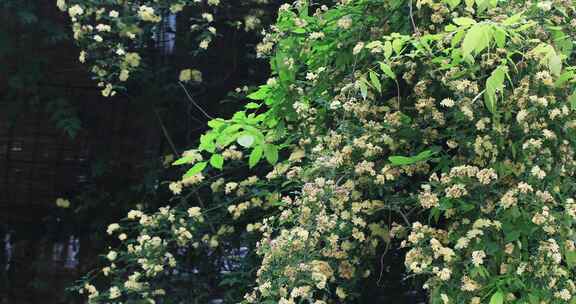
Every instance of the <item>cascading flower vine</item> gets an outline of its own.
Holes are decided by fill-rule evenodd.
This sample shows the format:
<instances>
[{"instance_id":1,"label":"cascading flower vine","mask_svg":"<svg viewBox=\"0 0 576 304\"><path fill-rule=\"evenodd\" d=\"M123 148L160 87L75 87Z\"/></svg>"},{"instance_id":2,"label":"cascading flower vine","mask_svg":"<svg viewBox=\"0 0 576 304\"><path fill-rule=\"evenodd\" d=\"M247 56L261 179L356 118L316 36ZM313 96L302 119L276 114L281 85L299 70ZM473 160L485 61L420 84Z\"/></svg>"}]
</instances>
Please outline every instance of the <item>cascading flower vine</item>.
<instances>
[{"instance_id":1,"label":"cascading flower vine","mask_svg":"<svg viewBox=\"0 0 576 304\"><path fill-rule=\"evenodd\" d=\"M240 259L241 263L258 263L253 283L245 283L245 296L226 301L250 303L354 303L361 296L363 279L379 272L371 260L393 243L406 250L405 263L407 272L423 278L432 303L572 303L576 302L574 224L576 209L574 184L576 133L576 95L572 87L575 80L573 51L575 6L572 1L487 1L434 0L406 1L342 0L332 6L314 6L302 1L280 7L278 20L258 47L260 54L270 56L274 74L266 84L247 97L254 100L229 120L217 119L210 122L212 130L201 137L198 149L189 151L174 164L191 167L181 180L169 185L174 194L181 196L208 188L213 192L213 203L165 208L149 216L136 210L127 216L139 222L107 269L122 272L111 280L116 283L129 276L123 288L117 283L101 291L89 282L82 289L96 303L138 298L168 303L169 295L157 288L176 275L164 267L179 264L169 247L212 254L219 248L232 248L236 238L260 257ZM257 175L238 180L238 176L215 177L214 170L243 166L238 161L247 159L251 169L263 158L274 166L264 174L265 164L252 171ZM108 232L123 231L113 225ZM125 264L118 268L117 258Z\"/></svg>"}]
</instances>

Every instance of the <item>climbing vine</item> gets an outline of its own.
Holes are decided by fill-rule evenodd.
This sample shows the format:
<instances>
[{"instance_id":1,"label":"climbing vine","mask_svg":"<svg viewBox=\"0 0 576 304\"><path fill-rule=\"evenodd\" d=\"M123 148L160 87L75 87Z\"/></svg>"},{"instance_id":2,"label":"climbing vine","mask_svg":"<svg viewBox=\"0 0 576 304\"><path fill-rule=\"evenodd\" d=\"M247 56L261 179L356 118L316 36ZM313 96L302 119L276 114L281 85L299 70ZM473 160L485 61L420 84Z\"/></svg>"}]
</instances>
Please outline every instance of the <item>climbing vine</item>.
<instances>
[{"instance_id":1,"label":"climbing vine","mask_svg":"<svg viewBox=\"0 0 576 304\"><path fill-rule=\"evenodd\" d=\"M573 280L576 257L573 225L576 213L574 181L576 132L573 43L575 7L572 1L423 0L419 1L343 0L329 6L300 1L280 7L278 18L257 49L271 61L272 75L266 84L247 96L246 108L229 119L212 119L197 148L188 151L173 164L187 168L181 180L169 183L177 201L211 190L212 201L191 200L149 213L133 209L122 223L110 225L108 232L120 240L120 245L106 254L107 265L77 287L94 303L178 303L175 280L203 271L203 263L187 263L184 253L224 257L217 266L235 274L255 267L255 272L223 282L239 287L240 292L224 293L229 303L354 303L361 297L364 280L376 281L381 272L371 259L381 255L384 260L390 247L406 248L405 263L407 274L424 279L431 303L575 303L576 287ZM161 16L142 6L130 10L143 21L156 23ZM192 298L203 300L207 293L192 291ZM226 259L233 260L235 266L224 267ZM190 281L201 289L202 281ZM117 48L103 47L104 53Z\"/></svg>"}]
</instances>

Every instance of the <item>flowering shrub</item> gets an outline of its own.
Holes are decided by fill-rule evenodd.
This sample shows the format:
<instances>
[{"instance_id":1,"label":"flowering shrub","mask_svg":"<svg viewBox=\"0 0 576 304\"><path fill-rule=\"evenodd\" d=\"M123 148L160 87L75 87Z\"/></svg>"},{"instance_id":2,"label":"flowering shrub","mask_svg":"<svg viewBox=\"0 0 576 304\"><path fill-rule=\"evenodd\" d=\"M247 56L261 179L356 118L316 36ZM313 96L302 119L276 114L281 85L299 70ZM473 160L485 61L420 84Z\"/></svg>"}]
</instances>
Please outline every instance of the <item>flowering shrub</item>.
<instances>
[{"instance_id":1,"label":"flowering shrub","mask_svg":"<svg viewBox=\"0 0 576 304\"><path fill-rule=\"evenodd\" d=\"M239 260L229 271L257 263L254 282L244 282L245 295L225 301L251 303L353 303L361 293L361 279L379 271L368 260L395 244L408 250L404 261L408 273L425 278L431 303L575 303L576 288L573 279L576 256L573 225L576 212L574 181L575 166L576 96L572 88L575 75L572 56L575 8L571 1L484 1L436 0L406 1L344 0L332 6L317 7L302 1L280 7L278 21L257 49L270 57L273 73L268 83L247 97L253 101L229 120L217 119L210 122L212 130L201 138L199 148L186 152L175 164L191 167L181 180L169 185L176 196L190 196L211 187L213 202L166 208L152 214L131 211L126 224L110 226L110 233L121 233L122 247L106 255L111 264L102 272L112 279L102 290L88 282L81 290L95 303L147 301L169 303L170 278L178 277L178 252L197 252L208 257L217 252ZM234 255L231 249L241 247L253 248L260 258ZM246 162L256 176L239 179L233 168L246 168ZM264 158L272 167L267 173L260 159ZM397 214L400 223L390 221L390 212Z\"/></svg>"},{"instance_id":2,"label":"flowering shrub","mask_svg":"<svg viewBox=\"0 0 576 304\"><path fill-rule=\"evenodd\" d=\"M262 19L267 19L266 11L259 7L267 4L270 0L251 0L235 1L233 5L227 1L213 0L202 1L196 0L153 0L131 1L119 0L115 1L57 0L57 5L60 10L67 12L72 22L73 36L80 48L79 61L90 64L94 78L102 89L101 94L106 97L114 96L118 89L124 89L125 84L133 73L143 69L141 49L152 40L160 44L164 38L159 33L168 26L168 16L177 14L189 7L193 7L196 13L191 17L190 31L194 32L198 42L190 52L195 53L206 50L218 34L213 13L219 10L224 22L248 31L260 29ZM199 70L184 69L178 79L183 82L193 81L201 82L202 78ZM241 10L241 14L229 14L233 16L240 16L240 20L232 20L223 13L232 9Z\"/></svg>"}]
</instances>

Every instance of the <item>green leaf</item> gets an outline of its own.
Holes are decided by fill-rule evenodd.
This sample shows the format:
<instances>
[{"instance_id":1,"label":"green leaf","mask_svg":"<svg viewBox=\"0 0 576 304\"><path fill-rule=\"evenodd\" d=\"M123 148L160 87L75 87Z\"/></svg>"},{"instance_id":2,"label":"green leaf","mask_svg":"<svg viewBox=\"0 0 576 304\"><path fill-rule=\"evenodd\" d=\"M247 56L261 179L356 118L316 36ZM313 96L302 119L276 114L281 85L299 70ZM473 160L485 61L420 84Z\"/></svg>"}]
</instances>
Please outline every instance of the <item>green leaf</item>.
<instances>
[{"instance_id":1,"label":"green leaf","mask_svg":"<svg viewBox=\"0 0 576 304\"><path fill-rule=\"evenodd\" d=\"M214 142L215 136L216 136L214 132L209 132L206 134L201 135L200 139L200 143L199 147L200 151L205 150L211 153L214 153L216 146Z\"/></svg>"},{"instance_id":2,"label":"green leaf","mask_svg":"<svg viewBox=\"0 0 576 304\"><path fill-rule=\"evenodd\" d=\"M381 93L382 92L382 88L378 76L374 71L370 71L369 74L370 80L372 84L376 89L377 91Z\"/></svg>"},{"instance_id":3,"label":"green leaf","mask_svg":"<svg viewBox=\"0 0 576 304\"><path fill-rule=\"evenodd\" d=\"M521 237L522 233L523 230L521 225L517 225L512 223L513 222L505 222L502 226L502 230L504 234L506 243L507 242L512 242L517 240Z\"/></svg>"},{"instance_id":4,"label":"green leaf","mask_svg":"<svg viewBox=\"0 0 576 304\"><path fill-rule=\"evenodd\" d=\"M264 147L264 154L266 159L269 163L273 165L277 163L278 159L278 147L274 145L270 144L265 144Z\"/></svg>"},{"instance_id":5,"label":"green leaf","mask_svg":"<svg viewBox=\"0 0 576 304\"><path fill-rule=\"evenodd\" d=\"M457 7L461 2L461 0L444 0L444 2L448 4L451 10L452 9L453 9Z\"/></svg>"},{"instance_id":6,"label":"green leaf","mask_svg":"<svg viewBox=\"0 0 576 304\"><path fill-rule=\"evenodd\" d=\"M224 120L222 119L213 119L208 122L208 126L209 126L214 129L216 129L226 124Z\"/></svg>"},{"instance_id":7,"label":"green leaf","mask_svg":"<svg viewBox=\"0 0 576 304\"><path fill-rule=\"evenodd\" d=\"M472 55L472 51L477 54L488 48L493 34L493 30L492 26L488 24L484 24L480 23L472 26L467 32L464 38L462 45L462 49L464 56Z\"/></svg>"},{"instance_id":8,"label":"green leaf","mask_svg":"<svg viewBox=\"0 0 576 304\"><path fill-rule=\"evenodd\" d=\"M563 86L566 82L571 80L573 79L575 75L573 71L567 71L561 74L555 83L555 87L559 88Z\"/></svg>"},{"instance_id":9,"label":"green leaf","mask_svg":"<svg viewBox=\"0 0 576 304\"><path fill-rule=\"evenodd\" d=\"M267 96L270 89L267 85L262 85L258 90L248 95L247 98L254 100L264 100Z\"/></svg>"},{"instance_id":10,"label":"green leaf","mask_svg":"<svg viewBox=\"0 0 576 304\"><path fill-rule=\"evenodd\" d=\"M255 103L256 102L251 102L245 105L246 110L247 109L256 109L260 108L261 104Z\"/></svg>"},{"instance_id":11,"label":"green leaf","mask_svg":"<svg viewBox=\"0 0 576 304\"><path fill-rule=\"evenodd\" d=\"M404 165L408 165L416 163L421 161L425 161L435 154L436 153L431 150L426 150L422 152L415 156L410 157L402 156L391 156L388 158L392 165L399 166Z\"/></svg>"},{"instance_id":12,"label":"green leaf","mask_svg":"<svg viewBox=\"0 0 576 304\"><path fill-rule=\"evenodd\" d=\"M249 157L249 167L252 168L259 162L263 154L263 150L262 146L256 146L252 151Z\"/></svg>"},{"instance_id":13,"label":"green leaf","mask_svg":"<svg viewBox=\"0 0 576 304\"><path fill-rule=\"evenodd\" d=\"M474 204L462 202L458 207L459 210L464 213L471 211L475 209L475 205Z\"/></svg>"},{"instance_id":14,"label":"green leaf","mask_svg":"<svg viewBox=\"0 0 576 304\"><path fill-rule=\"evenodd\" d=\"M366 79L361 79L359 84L362 97L364 98L362 99L366 99L368 95L368 87L366 83Z\"/></svg>"},{"instance_id":15,"label":"green leaf","mask_svg":"<svg viewBox=\"0 0 576 304\"><path fill-rule=\"evenodd\" d=\"M536 294L531 293L528 295L529 303L532 304L538 304L540 303L540 299L539 298Z\"/></svg>"},{"instance_id":16,"label":"green leaf","mask_svg":"<svg viewBox=\"0 0 576 304\"><path fill-rule=\"evenodd\" d=\"M548 64L549 68L551 72L554 76L560 76L562 69L562 61L561 57L557 54L554 54L550 56Z\"/></svg>"},{"instance_id":17,"label":"green leaf","mask_svg":"<svg viewBox=\"0 0 576 304\"><path fill-rule=\"evenodd\" d=\"M566 262L569 268L572 269L576 266L576 251L566 251L565 255L566 259Z\"/></svg>"},{"instance_id":18,"label":"green leaf","mask_svg":"<svg viewBox=\"0 0 576 304\"><path fill-rule=\"evenodd\" d=\"M572 95L569 96L568 99L569 102L572 110L576 110L576 90L575 90Z\"/></svg>"},{"instance_id":19,"label":"green leaf","mask_svg":"<svg viewBox=\"0 0 576 304\"><path fill-rule=\"evenodd\" d=\"M389 65L383 62L380 62L380 67L381 69L389 78L396 79L396 77L395 73L394 73Z\"/></svg>"},{"instance_id":20,"label":"green leaf","mask_svg":"<svg viewBox=\"0 0 576 304\"><path fill-rule=\"evenodd\" d=\"M223 147L230 145L233 142L239 137L241 133L235 132L238 129L234 128L235 130L232 129L228 132L222 132L222 133L218 135L216 142L217 145Z\"/></svg>"},{"instance_id":21,"label":"green leaf","mask_svg":"<svg viewBox=\"0 0 576 304\"><path fill-rule=\"evenodd\" d=\"M469 26L477 23L474 19L465 17L459 17L461 18L456 18L452 21L456 24L462 26Z\"/></svg>"},{"instance_id":22,"label":"green leaf","mask_svg":"<svg viewBox=\"0 0 576 304\"><path fill-rule=\"evenodd\" d=\"M404 45L404 41L401 39L396 39L392 41L392 45L395 53L399 56L402 51L402 49Z\"/></svg>"},{"instance_id":23,"label":"green leaf","mask_svg":"<svg viewBox=\"0 0 576 304\"><path fill-rule=\"evenodd\" d=\"M191 160L192 162L192 157L190 156L185 156L187 157L183 157L173 162L172 165L177 166L177 165L181 165L189 163Z\"/></svg>"},{"instance_id":24,"label":"green leaf","mask_svg":"<svg viewBox=\"0 0 576 304\"><path fill-rule=\"evenodd\" d=\"M503 304L504 302L504 296L502 292L501 291L497 291L499 292L494 293L491 298L489 304Z\"/></svg>"},{"instance_id":25,"label":"green leaf","mask_svg":"<svg viewBox=\"0 0 576 304\"><path fill-rule=\"evenodd\" d=\"M237 143L246 148L247 148L251 147L254 142L254 137L251 135L246 134L239 136L237 140Z\"/></svg>"},{"instance_id":26,"label":"green leaf","mask_svg":"<svg viewBox=\"0 0 576 304\"><path fill-rule=\"evenodd\" d=\"M223 167L224 159L222 155L218 154L213 154L210 159L210 163L212 167L216 168L221 170Z\"/></svg>"},{"instance_id":27,"label":"green leaf","mask_svg":"<svg viewBox=\"0 0 576 304\"><path fill-rule=\"evenodd\" d=\"M506 31L499 27L495 27L494 30L494 37L496 44L499 48L504 48L506 43Z\"/></svg>"},{"instance_id":28,"label":"green leaf","mask_svg":"<svg viewBox=\"0 0 576 304\"><path fill-rule=\"evenodd\" d=\"M485 104L488 110L493 114L495 114L497 109L496 96L496 92L502 89L505 78L505 73L504 68L500 67L492 72L491 76L487 79L485 92L484 93Z\"/></svg>"},{"instance_id":29,"label":"green leaf","mask_svg":"<svg viewBox=\"0 0 576 304\"><path fill-rule=\"evenodd\" d=\"M183 179L188 178L197 174L203 171L206 167L208 163L209 162L201 162L197 163L184 174Z\"/></svg>"},{"instance_id":30,"label":"green leaf","mask_svg":"<svg viewBox=\"0 0 576 304\"><path fill-rule=\"evenodd\" d=\"M390 41L386 41L384 44L384 54L385 58L389 59L392 55L393 51L393 47L391 42Z\"/></svg>"},{"instance_id":31,"label":"green leaf","mask_svg":"<svg viewBox=\"0 0 576 304\"><path fill-rule=\"evenodd\" d=\"M456 32L453 37L451 41L451 46L454 48L461 42L464 37L464 36L466 33L466 31L462 30L457 32Z\"/></svg>"},{"instance_id":32,"label":"green leaf","mask_svg":"<svg viewBox=\"0 0 576 304\"><path fill-rule=\"evenodd\" d=\"M512 16L511 16L503 21L502 24L506 26L509 26L514 24L520 22L523 16L523 12L516 14Z\"/></svg>"}]
</instances>

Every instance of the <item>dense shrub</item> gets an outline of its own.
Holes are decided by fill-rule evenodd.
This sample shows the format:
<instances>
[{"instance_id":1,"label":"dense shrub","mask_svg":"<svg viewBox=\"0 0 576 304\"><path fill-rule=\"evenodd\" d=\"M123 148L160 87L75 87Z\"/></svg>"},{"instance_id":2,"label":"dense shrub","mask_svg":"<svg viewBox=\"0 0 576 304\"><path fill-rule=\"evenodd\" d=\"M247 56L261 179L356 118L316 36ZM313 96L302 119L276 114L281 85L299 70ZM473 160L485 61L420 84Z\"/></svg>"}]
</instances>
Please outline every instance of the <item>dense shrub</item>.
<instances>
[{"instance_id":1,"label":"dense shrub","mask_svg":"<svg viewBox=\"0 0 576 304\"><path fill-rule=\"evenodd\" d=\"M194 276L205 268L220 269L233 260L228 278L242 288L226 293L226 302L265 303L354 303L362 292L361 279L372 276L375 281L379 270L368 262L394 245L408 249L404 262L408 273L423 278L432 303L573 303L576 287L572 279L576 257L573 228L576 211L574 196L575 95L573 91L574 73L572 52L574 5L571 1L555 1L431 0L411 1L343 0L331 6L315 6L303 1L281 7L277 21L258 48L261 54L269 56L274 75L259 90L247 96L253 101L229 120L215 119L209 123L212 130L203 136L197 149L189 150L175 164L190 168L181 180L169 184L177 199L213 191L213 201L163 208L149 215L138 210L131 211L124 223L110 225L109 232L123 242L106 255L110 264L97 274L108 279L87 282L80 289L94 303L178 302L178 290L199 298L211 292L201 288L211 276ZM176 280L192 281L196 290L179 289ZM195 264L181 258L192 251L196 255ZM255 176L239 172L250 168ZM233 249L248 248L248 254ZM255 275L245 270L256 267Z\"/></svg>"}]
</instances>

